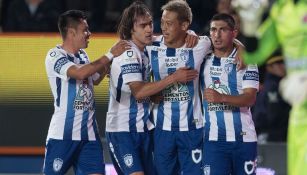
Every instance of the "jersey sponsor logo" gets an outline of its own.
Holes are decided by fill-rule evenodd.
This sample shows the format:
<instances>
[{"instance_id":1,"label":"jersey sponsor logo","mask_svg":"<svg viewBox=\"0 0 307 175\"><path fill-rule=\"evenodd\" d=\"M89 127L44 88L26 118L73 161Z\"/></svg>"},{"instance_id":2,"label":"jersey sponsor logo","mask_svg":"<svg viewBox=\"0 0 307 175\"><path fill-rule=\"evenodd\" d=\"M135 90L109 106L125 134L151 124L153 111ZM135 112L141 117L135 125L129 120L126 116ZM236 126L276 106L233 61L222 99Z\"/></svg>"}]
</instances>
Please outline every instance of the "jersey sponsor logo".
<instances>
[{"instance_id":1,"label":"jersey sponsor logo","mask_svg":"<svg viewBox=\"0 0 307 175\"><path fill-rule=\"evenodd\" d=\"M179 60L177 57L169 57L165 58L165 63L167 68L173 67L177 67Z\"/></svg>"},{"instance_id":2,"label":"jersey sponsor logo","mask_svg":"<svg viewBox=\"0 0 307 175\"><path fill-rule=\"evenodd\" d=\"M66 58L68 57L61 57L63 58L58 59L55 64L54 67L54 71L58 73L60 73L60 71L63 66L69 62L70 61Z\"/></svg>"},{"instance_id":3,"label":"jersey sponsor logo","mask_svg":"<svg viewBox=\"0 0 307 175\"><path fill-rule=\"evenodd\" d=\"M136 64L128 64L121 66L121 70L122 74L137 73L141 73L140 66L141 65L134 63Z\"/></svg>"},{"instance_id":4,"label":"jersey sponsor logo","mask_svg":"<svg viewBox=\"0 0 307 175\"><path fill-rule=\"evenodd\" d=\"M87 111L90 110L94 110L93 103L94 102L93 95L93 91L89 85L87 81L84 80L79 86L78 92L75 99L74 104L74 109L79 110Z\"/></svg>"},{"instance_id":5,"label":"jersey sponsor logo","mask_svg":"<svg viewBox=\"0 0 307 175\"><path fill-rule=\"evenodd\" d=\"M202 151L199 149L194 149L196 150L192 150L192 158L193 162L197 164L198 163L202 160Z\"/></svg>"},{"instance_id":6,"label":"jersey sponsor logo","mask_svg":"<svg viewBox=\"0 0 307 175\"><path fill-rule=\"evenodd\" d=\"M203 169L203 171L204 175L210 175L210 165L205 165Z\"/></svg>"},{"instance_id":7,"label":"jersey sponsor logo","mask_svg":"<svg viewBox=\"0 0 307 175\"><path fill-rule=\"evenodd\" d=\"M63 164L63 160L60 158L56 158L55 160L54 158L53 165L53 171L55 172L59 172L61 169Z\"/></svg>"},{"instance_id":8,"label":"jersey sponsor logo","mask_svg":"<svg viewBox=\"0 0 307 175\"><path fill-rule=\"evenodd\" d=\"M259 73L255 71L246 71L243 77L243 80L250 80L259 81Z\"/></svg>"},{"instance_id":9,"label":"jersey sponsor logo","mask_svg":"<svg viewBox=\"0 0 307 175\"><path fill-rule=\"evenodd\" d=\"M187 85L182 83L176 83L174 84L169 86L164 90L163 91L164 101L175 102L182 101L186 101L190 100L190 97Z\"/></svg>"},{"instance_id":10,"label":"jersey sponsor logo","mask_svg":"<svg viewBox=\"0 0 307 175\"><path fill-rule=\"evenodd\" d=\"M249 175L254 173L255 170L257 165L256 164L256 160L254 161L245 161L244 165L244 169L245 173Z\"/></svg>"},{"instance_id":11,"label":"jersey sponsor logo","mask_svg":"<svg viewBox=\"0 0 307 175\"><path fill-rule=\"evenodd\" d=\"M124 162L127 167L131 168L133 165L133 156L131 154L128 154L124 155Z\"/></svg>"},{"instance_id":12,"label":"jersey sponsor logo","mask_svg":"<svg viewBox=\"0 0 307 175\"><path fill-rule=\"evenodd\" d=\"M230 111L236 109L236 107L229 105L228 105L224 103L208 103L208 108L207 106L208 111ZM216 91L221 94L223 94L230 95L230 91L226 85L222 84L219 80L216 80L212 83L214 84L209 85L209 89L210 88Z\"/></svg>"},{"instance_id":13,"label":"jersey sponsor logo","mask_svg":"<svg viewBox=\"0 0 307 175\"><path fill-rule=\"evenodd\" d=\"M146 97L148 98L136 100L137 103L150 103L150 101L151 101L149 97Z\"/></svg>"},{"instance_id":14,"label":"jersey sponsor logo","mask_svg":"<svg viewBox=\"0 0 307 175\"><path fill-rule=\"evenodd\" d=\"M218 77L221 76L223 69L220 67L215 66L211 66L210 69L209 74L214 77Z\"/></svg>"}]
</instances>

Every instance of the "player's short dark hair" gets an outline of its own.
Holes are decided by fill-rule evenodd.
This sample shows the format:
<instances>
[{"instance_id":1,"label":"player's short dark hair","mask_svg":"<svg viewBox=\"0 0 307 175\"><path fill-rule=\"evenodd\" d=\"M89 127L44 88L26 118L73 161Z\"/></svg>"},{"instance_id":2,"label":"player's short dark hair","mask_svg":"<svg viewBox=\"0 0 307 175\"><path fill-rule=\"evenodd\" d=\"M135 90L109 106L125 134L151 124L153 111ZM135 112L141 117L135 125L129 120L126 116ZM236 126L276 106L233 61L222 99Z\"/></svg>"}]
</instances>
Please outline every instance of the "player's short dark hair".
<instances>
[{"instance_id":1,"label":"player's short dark hair","mask_svg":"<svg viewBox=\"0 0 307 175\"><path fill-rule=\"evenodd\" d=\"M186 1L182 0L173 0L171 1L170 1L166 4L162 6L161 10L163 11L165 10L175 12L178 14L178 20L181 22L189 22L190 25L192 22L193 15L191 9Z\"/></svg>"},{"instance_id":2,"label":"player's short dark hair","mask_svg":"<svg viewBox=\"0 0 307 175\"><path fill-rule=\"evenodd\" d=\"M133 29L134 24L136 21L138 17L147 16L147 15L152 16L150 11L149 9L143 2L139 1L134 1L130 6L125 9L121 17L120 21L118 25L117 32L119 35L121 39L127 40L131 39L132 35L131 32Z\"/></svg>"},{"instance_id":3,"label":"player's short dark hair","mask_svg":"<svg viewBox=\"0 0 307 175\"><path fill-rule=\"evenodd\" d=\"M217 13L219 14L215 14L212 18L210 24L214 21L222 20L223 21L227 23L228 27L229 27L233 30L234 30L236 26L235 27L235 22L234 18L230 15L225 13Z\"/></svg>"},{"instance_id":4,"label":"player's short dark hair","mask_svg":"<svg viewBox=\"0 0 307 175\"><path fill-rule=\"evenodd\" d=\"M86 15L83 11L77 10L68 10L60 15L58 19L58 28L63 39L65 39L67 35L67 31L69 27L76 28L77 28L78 24L80 24L81 20L87 20L87 16Z\"/></svg>"}]
</instances>

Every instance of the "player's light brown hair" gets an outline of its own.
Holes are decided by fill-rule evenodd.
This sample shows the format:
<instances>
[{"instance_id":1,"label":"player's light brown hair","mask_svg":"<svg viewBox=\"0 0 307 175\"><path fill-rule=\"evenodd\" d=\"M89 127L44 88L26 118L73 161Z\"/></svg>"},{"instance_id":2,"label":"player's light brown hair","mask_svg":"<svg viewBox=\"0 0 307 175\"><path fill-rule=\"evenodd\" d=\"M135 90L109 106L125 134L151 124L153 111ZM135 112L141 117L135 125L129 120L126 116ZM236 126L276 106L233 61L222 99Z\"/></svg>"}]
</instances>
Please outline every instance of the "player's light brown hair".
<instances>
[{"instance_id":1,"label":"player's light brown hair","mask_svg":"<svg viewBox=\"0 0 307 175\"><path fill-rule=\"evenodd\" d=\"M165 10L174 12L178 14L178 16L177 17L180 22L189 22L190 25L192 23L192 19L193 17L191 9L186 1L182 0L171 0L166 4L162 6L161 10L163 11Z\"/></svg>"}]
</instances>

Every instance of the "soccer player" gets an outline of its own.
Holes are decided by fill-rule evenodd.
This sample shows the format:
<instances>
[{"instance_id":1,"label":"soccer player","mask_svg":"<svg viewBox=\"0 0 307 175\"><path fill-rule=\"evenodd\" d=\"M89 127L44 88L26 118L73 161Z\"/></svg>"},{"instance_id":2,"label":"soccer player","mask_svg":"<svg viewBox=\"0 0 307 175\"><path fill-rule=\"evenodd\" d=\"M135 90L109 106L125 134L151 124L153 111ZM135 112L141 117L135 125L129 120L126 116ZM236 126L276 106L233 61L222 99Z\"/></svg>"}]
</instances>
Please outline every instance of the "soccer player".
<instances>
[{"instance_id":1,"label":"soccer player","mask_svg":"<svg viewBox=\"0 0 307 175\"><path fill-rule=\"evenodd\" d=\"M203 102L205 117L203 157L203 168L204 174L217 175L242 174L255 174L256 167L257 145L257 138L254 125L252 119L250 108L255 101L259 84L258 69L256 65L249 65L244 69L237 71L234 57L237 53L237 49L234 47L233 42L238 32L235 28L235 21L229 14L217 14L212 19L210 25L210 34L214 49L212 54L207 56L206 61L203 65L203 70L201 74L201 83L204 90L204 98Z\"/></svg>"},{"instance_id":2,"label":"soccer player","mask_svg":"<svg viewBox=\"0 0 307 175\"><path fill-rule=\"evenodd\" d=\"M105 174L102 145L99 136L95 116L95 107L93 85L99 83L102 79L107 71L113 56L118 56L124 51L128 44L124 42L120 42L113 47L109 53L90 64L88 56L83 49L88 47L90 33L86 15L82 12L77 10L70 10L60 15L58 22L58 27L63 40L63 43L50 50L47 54L45 62L48 79L54 99L54 111L49 128L47 139L44 166L44 173L48 175L55 174L65 174L70 167L74 167L76 174Z\"/></svg>"},{"instance_id":3,"label":"soccer player","mask_svg":"<svg viewBox=\"0 0 307 175\"><path fill-rule=\"evenodd\" d=\"M161 91L171 84L178 83L184 83L199 77L197 70L190 70L186 68L180 69L168 76L163 77L162 81L150 82L150 75L151 71L148 57L144 53L144 48L152 43L153 33L153 23L151 14L148 8L142 2L135 2L128 6L124 11L118 27L118 32L121 39L129 40L132 48L113 60L110 73L110 96L106 124L106 135L109 147L111 151L111 156L114 160L114 164L118 165L117 171L119 174L142 175L155 175L152 153L153 155L153 144L151 138L151 133L154 127L153 121L150 117L151 102L149 97Z\"/></svg>"},{"instance_id":4,"label":"soccer player","mask_svg":"<svg viewBox=\"0 0 307 175\"><path fill-rule=\"evenodd\" d=\"M203 118L201 100L199 90L199 79L194 80L186 83L174 83L162 91L163 100L159 104L154 105L153 112L156 128L154 132L154 161L158 175L169 175L178 174L178 167L181 175L197 175L202 174L201 168L202 152L203 124ZM154 42L152 46L146 46L153 71L154 81L160 81L182 67L187 67L199 71L205 55L211 52L211 43L209 37L201 37L197 45L193 48L187 48L185 44L185 39L186 33L192 21L192 13L190 8L186 2L181 0L170 1L162 7L163 12L161 20L161 27L163 35L159 41Z\"/></svg>"},{"instance_id":5,"label":"soccer player","mask_svg":"<svg viewBox=\"0 0 307 175\"><path fill-rule=\"evenodd\" d=\"M258 32L252 32L253 34L258 33L258 37L253 36L249 36L249 40L258 41L257 49L247 46L247 52L243 55L246 62L249 63L256 63L260 64L265 62L265 59L269 57L276 49L280 47L286 63L287 75L281 82L280 87L281 93L286 102L292 105L289 122L287 143L287 175L297 175L306 174L307 170L307 145L307 124L306 120L307 108L307 40L307 0L276 0L271 9L269 16L260 27ZM247 17L252 15L244 13ZM246 21L248 26L250 24Z\"/></svg>"}]
</instances>

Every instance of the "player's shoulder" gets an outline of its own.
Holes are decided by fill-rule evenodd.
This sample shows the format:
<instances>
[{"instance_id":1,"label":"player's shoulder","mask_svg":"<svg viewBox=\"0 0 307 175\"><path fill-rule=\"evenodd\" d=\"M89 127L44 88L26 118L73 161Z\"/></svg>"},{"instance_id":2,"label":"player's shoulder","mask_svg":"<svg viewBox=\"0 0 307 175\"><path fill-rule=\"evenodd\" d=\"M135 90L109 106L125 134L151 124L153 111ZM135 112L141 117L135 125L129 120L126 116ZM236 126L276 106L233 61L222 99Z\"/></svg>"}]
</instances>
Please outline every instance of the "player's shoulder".
<instances>
[{"instance_id":1,"label":"player's shoulder","mask_svg":"<svg viewBox=\"0 0 307 175\"><path fill-rule=\"evenodd\" d=\"M211 46L211 41L209 37L204 35L205 36L199 36L199 44L203 44Z\"/></svg>"},{"instance_id":2,"label":"player's shoulder","mask_svg":"<svg viewBox=\"0 0 307 175\"><path fill-rule=\"evenodd\" d=\"M123 63L126 62L130 62L136 60L134 59L139 59L137 58L141 55L140 51L141 52L135 45L131 45L131 48L130 49L125 51L120 55L118 60Z\"/></svg>"},{"instance_id":3,"label":"player's shoulder","mask_svg":"<svg viewBox=\"0 0 307 175\"><path fill-rule=\"evenodd\" d=\"M59 46L57 46L49 50L47 54L46 59L58 59L64 57L66 57L67 53L66 51Z\"/></svg>"}]
</instances>

